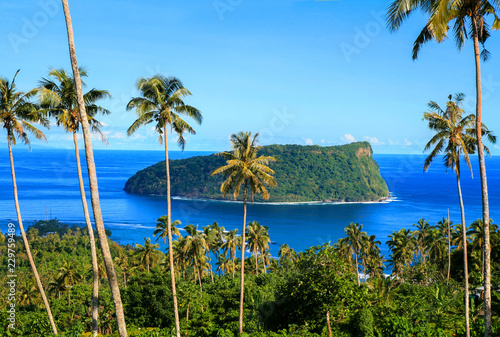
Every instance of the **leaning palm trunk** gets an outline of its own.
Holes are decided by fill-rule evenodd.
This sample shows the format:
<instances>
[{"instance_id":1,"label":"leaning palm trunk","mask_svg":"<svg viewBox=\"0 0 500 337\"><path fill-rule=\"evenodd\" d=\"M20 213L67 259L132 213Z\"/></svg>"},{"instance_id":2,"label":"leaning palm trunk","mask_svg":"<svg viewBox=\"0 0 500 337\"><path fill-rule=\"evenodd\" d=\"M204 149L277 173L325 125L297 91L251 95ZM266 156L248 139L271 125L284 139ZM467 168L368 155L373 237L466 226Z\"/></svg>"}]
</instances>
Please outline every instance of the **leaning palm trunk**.
<instances>
[{"instance_id":1,"label":"leaning palm trunk","mask_svg":"<svg viewBox=\"0 0 500 337\"><path fill-rule=\"evenodd\" d=\"M26 234L23 226L19 203L18 199L17 186L15 174L14 163L13 158L11 140L8 136L8 144L11 169L13 186L15 206L20 230L21 234L28 258L30 264L34 274L38 288L40 292L44 305L46 309L52 330L54 334L58 334L51 311L48 301L46 297L45 292L35 265L33 258L31 254L30 248Z\"/></svg>"},{"instance_id":2,"label":"leaning palm trunk","mask_svg":"<svg viewBox=\"0 0 500 337\"><path fill-rule=\"evenodd\" d=\"M95 337L98 333L98 310L99 276L98 264L96 248L93 229L92 226L89 213L88 208L83 181L78 144L77 135L75 131L73 133L73 137L75 148L76 161L77 167L80 191L82 202L83 210L88 232L90 243L93 277L92 309L92 335Z\"/></svg>"},{"instance_id":3,"label":"leaning palm trunk","mask_svg":"<svg viewBox=\"0 0 500 337\"><path fill-rule=\"evenodd\" d=\"M167 227L168 235L169 247L173 247L172 231L171 226L171 203L170 178L169 165L168 144L167 127L165 122L164 129L164 134L165 156L166 175L167 195ZM169 260L171 279L172 290L174 309L175 322L176 330L176 336L180 337L180 326L178 310L177 297L176 290L175 273L174 264L173 249L169 249Z\"/></svg>"},{"instance_id":4,"label":"leaning palm trunk","mask_svg":"<svg viewBox=\"0 0 500 337\"><path fill-rule=\"evenodd\" d=\"M247 204L247 182L245 182L244 193L244 211L243 226L242 237L241 260L241 266L240 297L240 303L239 326L239 331L241 335L243 332L243 316L244 294L244 274L245 248L246 234L245 236L246 230Z\"/></svg>"},{"instance_id":5,"label":"leaning palm trunk","mask_svg":"<svg viewBox=\"0 0 500 337\"><path fill-rule=\"evenodd\" d=\"M463 245L464 263L464 279L465 301L465 317L466 337L470 337L469 316L469 293L468 272L467 249L467 233L465 221L465 216L464 207L461 189L460 178L460 170L456 171L457 179L457 186L458 190L461 213L462 230L463 236L463 242L462 240Z\"/></svg>"},{"instance_id":6,"label":"leaning palm trunk","mask_svg":"<svg viewBox=\"0 0 500 337\"><path fill-rule=\"evenodd\" d=\"M491 336L491 320L492 316L491 307L491 278L490 255L489 208L487 180L485 164L483 141L482 140L482 98L481 79L480 58L478 34L478 22L476 17L472 17L472 22L474 46L476 73L476 129L480 175L482 195L482 205L484 236L484 261L485 265L484 270L484 307L485 329L485 337Z\"/></svg>"},{"instance_id":7,"label":"leaning palm trunk","mask_svg":"<svg viewBox=\"0 0 500 337\"><path fill-rule=\"evenodd\" d=\"M119 337L128 337L127 333L123 309L118 282L115 271L102 218L95 165L93 153L91 134L86 112L80 75L77 62L71 19L67 0L62 1L66 22L70 55L76 88L82 128L83 132L91 196L91 200L94 218L104 260L109 283L115 308Z\"/></svg>"}]
</instances>

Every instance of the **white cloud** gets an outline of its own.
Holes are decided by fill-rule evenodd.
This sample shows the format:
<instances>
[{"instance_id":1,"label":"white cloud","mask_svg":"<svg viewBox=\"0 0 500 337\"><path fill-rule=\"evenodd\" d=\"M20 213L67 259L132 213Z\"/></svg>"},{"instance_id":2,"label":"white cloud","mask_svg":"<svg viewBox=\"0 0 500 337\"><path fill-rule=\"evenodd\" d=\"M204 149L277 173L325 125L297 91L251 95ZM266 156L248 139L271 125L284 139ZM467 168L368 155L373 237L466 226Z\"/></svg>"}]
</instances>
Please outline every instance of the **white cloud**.
<instances>
[{"instance_id":1,"label":"white cloud","mask_svg":"<svg viewBox=\"0 0 500 337\"><path fill-rule=\"evenodd\" d=\"M304 138L303 136L302 140L303 139L306 145L314 145L313 140L310 138Z\"/></svg>"},{"instance_id":2,"label":"white cloud","mask_svg":"<svg viewBox=\"0 0 500 337\"><path fill-rule=\"evenodd\" d=\"M371 144L372 145L384 145L384 142L380 142L376 137L373 137L365 136L364 139L369 141Z\"/></svg>"},{"instance_id":3,"label":"white cloud","mask_svg":"<svg viewBox=\"0 0 500 337\"><path fill-rule=\"evenodd\" d=\"M343 136L339 138L344 142L351 143L356 141L356 138L351 134L346 134Z\"/></svg>"},{"instance_id":4,"label":"white cloud","mask_svg":"<svg viewBox=\"0 0 500 337\"><path fill-rule=\"evenodd\" d=\"M106 137L111 139L112 138L119 139L123 139L127 138L126 134L125 134L121 132L113 132L115 133L110 132L109 134L106 134Z\"/></svg>"},{"instance_id":5,"label":"white cloud","mask_svg":"<svg viewBox=\"0 0 500 337\"><path fill-rule=\"evenodd\" d=\"M320 142L322 143L325 143L325 140L323 139L322 138Z\"/></svg>"},{"instance_id":6,"label":"white cloud","mask_svg":"<svg viewBox=\"0 0 500 337\"><path fill-rule=\"evenodd\" d=\"M405 141L405 145L408 146L413 145L413 143L409 141L405 138L404 141Z\"/></svg>"}]
</instances>

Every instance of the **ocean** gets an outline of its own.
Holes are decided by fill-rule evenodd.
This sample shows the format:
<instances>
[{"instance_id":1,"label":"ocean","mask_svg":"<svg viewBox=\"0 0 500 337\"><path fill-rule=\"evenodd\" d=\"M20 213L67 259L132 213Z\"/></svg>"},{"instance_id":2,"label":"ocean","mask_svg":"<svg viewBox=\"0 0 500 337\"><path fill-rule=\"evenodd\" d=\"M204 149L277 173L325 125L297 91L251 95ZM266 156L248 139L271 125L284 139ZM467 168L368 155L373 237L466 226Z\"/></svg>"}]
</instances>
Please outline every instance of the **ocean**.
<instances>
[{"instance_id":1,"label":"ocean","mask_svg":"<svg viewBox=\"0 0 500 337\"><path fill-rule=\"evenodd\" d=\"M378 162L382 176L387 183L392 196L389 202L341 204L323 203L301 204L253 204L248 207L248 221L255 220L268 227L271 240L270 250L273 256L277 256L279 247L286 243L297 251L328 242L333 243L345 235L344 228L351 222L363 224L363 230L382 242L381 250L388 258L388 249L385 243L389 234L402 228L411 228L421 217L433 224L445 217L449 207L450 219L455 223L460 223L460 215L455 174L443 166L441 158L437 158L425 174L422 169L426 155L375 155L374 159ZM33 221L54 217L65 223L85 225L79 192L74 149L34 149L30 152L26 147L18 146L14 150L14 157L21 213L26 227ZM166 201L164 197L131 195L123 191L125 181L136 172L164 159L163 151L136 151L96 150L95 155L101 204L105 226L112 231L111 239L123 244L143 243L145 238L152 236L157 218L166 214ZM188 224L196 224L200 228L216 221L227 230L237 229L241 231L243 208L241 203L203 200L189 200L173 198L173 218L182 221L182 227ZM5 233L9 222L16 222L8 149L1 149L0 154L0 230ZM467 224L481 217L481 192L477 158L473 156L472 161L474 176L473 180L464 162L462 168L462 186ZM486 159L491 219L498 219L500 215L500 156L493 156ZM210 152L173 152L169 153L171 160L209 154ZM88 182L84 166L84 179ZM84 163L84 151L80 152Z\"/></svg>"}]
</instances>

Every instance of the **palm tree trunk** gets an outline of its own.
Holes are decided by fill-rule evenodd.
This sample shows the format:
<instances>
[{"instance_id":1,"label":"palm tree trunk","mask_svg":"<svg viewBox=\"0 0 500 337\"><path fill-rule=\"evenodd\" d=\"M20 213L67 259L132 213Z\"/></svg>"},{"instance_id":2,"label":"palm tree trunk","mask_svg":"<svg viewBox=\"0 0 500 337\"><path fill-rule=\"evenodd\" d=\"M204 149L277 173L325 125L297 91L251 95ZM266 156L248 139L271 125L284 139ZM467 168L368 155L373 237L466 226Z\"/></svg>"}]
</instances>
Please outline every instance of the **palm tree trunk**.
<instances>
[{"instance_id":1,"label":"palm tree trunk","mask_svg":"<svg viewBox=\"0 0 500 337\"><path fill-rule=\"evenodd\" d=\"M267 274L266 261L264 257L264 254L263 257L263 263L264 273Z\"/></svg>"},{"instance_id":2,"label":"palm tree trunk","mask_svg":"<svg viewBox=\"0 0 500 337\"><path fill-rule=\"evenodd\" d=\"M232 261L233 262L232 269L232 278L234 279L235 274L235 270L236 256L236 252L234 249L231 253Z\"/></svg>"},{"instance_id":3,"label":"palm tree trunk","mask_svg":"<svg viewBox=\"0 0 500 337\"><path fill-rule=\"evenodd\" d=\"M243 316L244 294L244 268L245 254L246 228L247 206L248 181L245 181L244 192L244 211L243 226L242 237L241 260L241 275L240 290L241 288L240 297L240 304L239 325L239 333L242 334L243 332Z\"/></svg>"},{"instance_id":4,"label":"palm tree trunk","mask_svg":"<svg viewBox=\"0 0 500 337\"><path fill-rule=\"evenodd\" d=\"M258 276L258 255L257 251L254 252L255 260L255 264L256 276Z\"/></svg>"},{"instance_id":5,"label":"palm tree trunk","mask_svg":"<svg viewBox=\"0 0 500 337\"><path fill-rule=\"evenodd\" d=\"M469 293L468 272L467 249L467 239L464 208L460 180L460 170L458 167L457 178L457 184L461 213L461 217L463 236L463 242L462 240L463 245L464 263L464 279L465 301L465 317L466 323L465 321L466 331L466 337L470 337L469 316Z\"/></svg>"},{"instance_id":6,"label":"palm tree trunk","mask_svg":"<svg viewBox=\"0 0 500 337\"><path fill-rule=\"evenodd\" d=\"M359 288L360 286L360 280L358 266L358 260L356 252L355 254L356 270L355 270L357 278L358 286Z\"/></svg>"},{"instance_id":7,"label":"palm tree trunk","mask_svg":"<svg viewBox=\"0 0 500 337\"><path fill-rule=\"evenodd\" d=\"M93 229L90 218L85 192L82 174L79 152L77 136L76 131L73 132L73 137L75 148L76 161L80 191L84 215L90 241L91 258L92 262L93 278L93 289L92 302L92 335L96 337L98 333L98 313L99 279L98 261Z\"/></svg>"},{"instance_id":8,"label":"palm tree trunk","mask_svg":"<svg viewBox=\"0 0 500 337\"><path fill-rule=\"evenodd\" d=\"M166 174L167 196L167 227L168 235L169 247L173 247L172 231L171 226L171 207L170 176L169 165L168 144L167 125L165 122L164 129L164 135L165 157ZM169 249L169 259L171 279L172 291L174 308L174 312L176 332L176 336L180 337L180 326L178 308L177 298L175 277L174 262L173 249Z\"/></svg>"},{"instance_id":9,"label":"palm tree trunk","mask_svg":"<svg viewBox=\"0 0 500 337\"><path fill-rule=\"evenodd\" d=\"M50 307L42 284L33 259L27 237L23 226L19 203L18 199L17 186L12 149L10 135L8 135L8 145L12 176L14 196L15 205L19 227L29 262L34 274L38 288L40 292L44 305L46 309L52 330L54 334L58 334L54 321Z\"/></svg>"},{"instance_id":10,"label":"palm tree trunk","mask_svg":"<svg viewBox=\"0 0 500 337\"><path fill-rule=\"evenodd\" d=\"M447 231L448 229L448 265L447 280L447 284L448 286L450 276L451 266L451 234L450 227L449 212L449 208L447 208L447 222L448 226Z\"/></svg>"},{"instance_id":11,"label":"palm tree trunk","mask_svg":"<svg viewBox=\"0 0 500 337\"><path fill-rule=\"evenodd\" d=\"M330 322L330 312L328 309L326 316L327 325L328 337L332 337L332 334Z\"/></svg>"},{"instance_id":12,"label":"palm tree trunk","mask_svg":"<svg viewBox=\"0 0 500 337\"><path fill-rule=\"evenodd\" d=\"M489 206L487 180L485 164L484 151L482 137L482 97L481 80L480 57L478 35L478 22L476 17L472 17L474 49L476 72L476 129L480 175L482 195L482 205L484 236L484 257L485 263L484 274L484 299L485 337L490 337L492 332L491 319L492 319L491 304L491 277L490 256L491 246L490 248L489 215Z\"/></svg>"},{"instance_id":13,"label":"palm tree trunk","mask_svg":"<svg viewBox=\"0 0 500 337\"><path fill-rule=\"evenodd\" d=\"M106 268L109 283L115 308L119 337L128 337L118 282L109 248L108 242L104 227L100 205L97 179L92 144L91 134L86 112L80 75L77 62L71 18L67 0L62 0L67 29L69 49L71 61L76 87L80 117L83 132L90 187L92 208L97 231Z\"/></svg>"}]
</instances>

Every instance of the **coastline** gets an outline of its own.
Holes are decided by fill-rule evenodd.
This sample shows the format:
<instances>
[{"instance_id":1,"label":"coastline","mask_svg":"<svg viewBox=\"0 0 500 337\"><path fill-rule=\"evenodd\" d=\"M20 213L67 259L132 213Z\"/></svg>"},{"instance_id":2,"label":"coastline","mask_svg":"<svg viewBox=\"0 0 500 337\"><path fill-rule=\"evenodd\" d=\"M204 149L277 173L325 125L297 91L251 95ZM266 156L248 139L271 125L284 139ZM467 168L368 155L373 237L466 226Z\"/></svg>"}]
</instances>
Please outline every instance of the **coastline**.
<instances>
[{"instance_id":1,"label":"coastline","mask_svg":"<svg viewBox=\"0 0 500 337\"><path fill-rule=\"evenodd\" d=\"M396 200L397 198L392 196L388 197L382 198L377 201L356 201L352 202L342 201L316 201L294 202L254 202L249 204L266 205L274 205L278 206L289 205L328 205L338 205L361 204L386 204ZM194 198L179 196L171 196L172 200L195 201L211 202L230 203L243 203L243 201L235 200L231 200L200 198ZM166 197L163 195L155 195L151 194L148 196L159 197Z\"/></svg>"}]
</instances>

